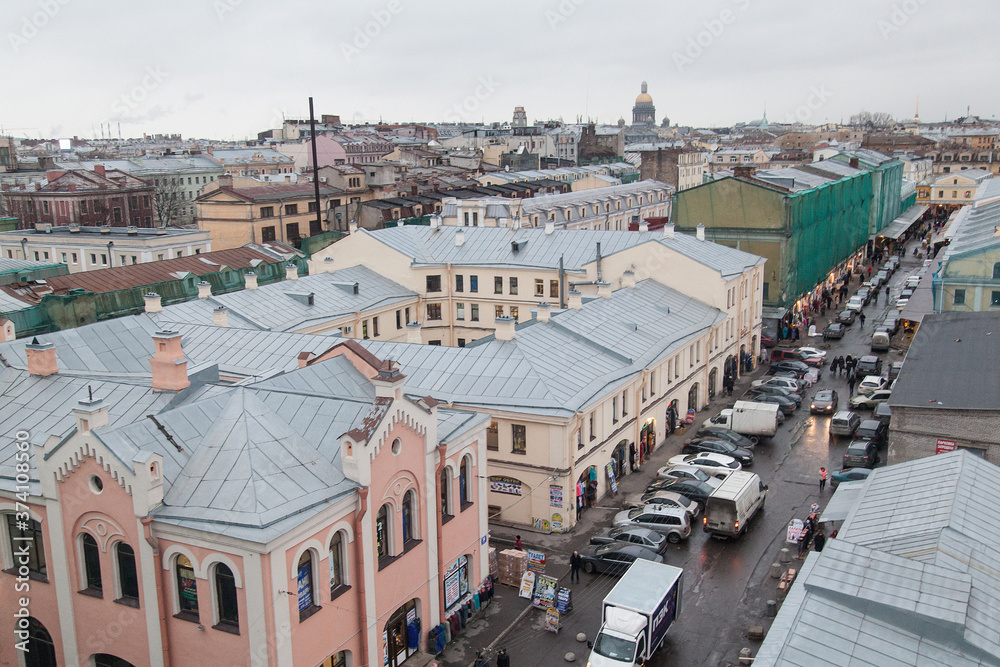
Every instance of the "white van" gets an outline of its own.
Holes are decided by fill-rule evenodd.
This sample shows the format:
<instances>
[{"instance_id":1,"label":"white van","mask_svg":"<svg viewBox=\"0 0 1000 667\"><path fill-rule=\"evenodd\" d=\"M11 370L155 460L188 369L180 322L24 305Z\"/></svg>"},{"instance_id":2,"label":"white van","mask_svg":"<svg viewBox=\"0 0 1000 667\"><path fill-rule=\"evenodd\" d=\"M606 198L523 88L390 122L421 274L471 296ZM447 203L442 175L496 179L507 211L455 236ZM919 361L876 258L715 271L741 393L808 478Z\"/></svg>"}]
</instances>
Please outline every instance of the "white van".
<instances>
[{"instance_id":1,"label":"white van","mask_svg":"<svg viewBox=\"0 0 1000 667\"><path fill-rule=\"evenodd\" d=\"M889 335L886 331L876 330L872 336L870 347L871 351L876 352L889 350L891 345L891 340Z\"/></svg>"},{"instance_id":2,"label":"white van","mask_svg":"<svg viewBox=\"0 0 1000 667\"><path fill-rule=\"evenodd\" d=\"M703 529L714 536L737 537L745 531L748 523L764 505L768 488L756 474L743 471L738 471L730 474L728 478L711 494L706 503L703 519Z\"/></svg>"}]
</instances>

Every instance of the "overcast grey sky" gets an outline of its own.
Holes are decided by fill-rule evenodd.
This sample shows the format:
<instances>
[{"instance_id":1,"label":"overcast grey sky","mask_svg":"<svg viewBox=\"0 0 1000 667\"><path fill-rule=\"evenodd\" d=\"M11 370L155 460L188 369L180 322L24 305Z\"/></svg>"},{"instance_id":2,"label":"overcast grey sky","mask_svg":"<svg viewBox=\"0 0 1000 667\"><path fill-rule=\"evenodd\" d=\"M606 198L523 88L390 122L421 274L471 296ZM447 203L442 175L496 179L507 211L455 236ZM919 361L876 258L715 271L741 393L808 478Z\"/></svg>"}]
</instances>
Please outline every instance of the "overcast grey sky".
<instances>
[{"instance_id":1,"label":"overcast grey sky","mask_svg":"<svg viewBox=\"0 0 1000 667\"><path fill-rule=\"evenodd\" d=\"M994 0L841 0L837 2L528 0L500 2L428 0L329 2L241 0L174 0L165 3L128 0L4 0L2 59L6 82L0 98L0 125L7 134L32 137L95 136L101 122L121 123L123 137L155 132L180 132L186 137L240 139L277 125L282 117L307 116L307 97L314 96L317 113L340 114L344 121L509 120L514 106L525 106L529 120L589 116L601 122L628 121L641 80L647 80L659 121L666 115L675 125L718 126L759 118L765 104L771 122L798 117L811 124L844 119L863 108L911 118L918 99L923 122L964 115L967 104L975 114L992 119L999 108L996 69L1000 54Z\"/></svg>"}]
</instances>

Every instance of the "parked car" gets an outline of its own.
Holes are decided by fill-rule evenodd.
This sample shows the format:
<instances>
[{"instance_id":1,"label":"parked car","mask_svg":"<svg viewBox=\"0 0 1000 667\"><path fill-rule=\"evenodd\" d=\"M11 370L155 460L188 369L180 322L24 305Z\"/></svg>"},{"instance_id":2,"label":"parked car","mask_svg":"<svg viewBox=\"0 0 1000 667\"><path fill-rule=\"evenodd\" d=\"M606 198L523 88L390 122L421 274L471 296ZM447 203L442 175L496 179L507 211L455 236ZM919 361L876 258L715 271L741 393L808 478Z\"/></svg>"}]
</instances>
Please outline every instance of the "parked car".
<instances>
[{"instance_id":1,"label":"parked car","mask_svg":"<svg viewBox=\"0 0 1000 667\"><path fill-rule=\"evenodd\" d=\"M884 389L873 392L870 396L861 395L857 395L851 398L850 403L851 407L858 409L862 408L867 409L872 409L879 404L888 400L892 390Z\"/></svg>"},{"instance_id":2,"label":"parked car","mask_svg":"<svg viewBox=\"0 0 1000 667\"><path fill-rule=\"evenodd\" d=\"M692 466L684 465L662 466L657 472L656 476L657 480L688 480L708 484L714 488L721 482L715 478L707 474L701 470ZM647 492L651 490L648 486Z\"/></svg>"},{"instance_id":3,"label":"parked car","mask_svg":"<svg viewBox=\"0 0 1000 667\"><path fill-rule=\"evenodd\" d=\"M887 375L887 379L891 384L898 377L903 365L902 361L891 362Z\"/></svg>"},{"instance_id":4,"label":"parked car","mask_svg":"<svg viewBox=\"0 0 1000 667\"><path fill-rule=\"evenodd\" d=\"M594 545L618 543L634 544L645 547L657 553L663 553L666 549L668 543L666 538L663 534L653 530L639 526L620 526L600 529L590 537L590 544Z\"/></svg>"},{"instance_id":5,"label":"parked car","mask_svg":"<svg viewBox=\"0 0 1000 667\"><path fill-rule=\"evenodd\" d=\"M838 403L838 396L836 390L828 389L817 392L810 405L810 414L832 414L837 411Z\"/></svg>"},{"instance_id":6,"label":"parked car","mask_svg":"<svg viewBox=\"0 0 1000 667\"><path fill-rule=\"evenodd\" d=\"M900 293L900 299L908 299L912 297L914 289L909 287L905 289Z\"/></svg>"},{"instance_id":7,"label":"parked car","mask_svg":"<svg viewBox=\"0 0 1000 667\"><path fill-rule=\"evenodd\" d=\"M842 339L845 333L846 329L845 325L840 322L830 322L825 328L823 332L823 339L826 340ZM853 313L853 311L844 311L849 312Z\"/></svg>"},{"instance_id":8,"label":"parked car","mask_svg":"<svg viewBox=\"0 0 1000 667\"><path fill-rule=\"evenodd\" d=\"M865 439L874 442L876 446L881 447L886 444L888 428L887 425L876 419L868 419L862 421L859 426L854 435L854 439Z\"/></svg>"},{"instance_id":9,"label":"parked car","mask_svg":"<svg viewBox=\"0 0 1000 667\"><path fill-rule=\"evenodd\" d=\"M726 455L709 452L701 453L684 455L682 454L671 457L668 461L668 465L689 465L697 468L709 475L724 480L731 472L743 469L741 464L732 457Z\"/></svg>"},{"instance_id":10,"label":"parked car","mask_svg":"<svg viewBox=\"0 0 1000 667\"><path fill-rule=\"evenodd\" d=\"M773 347L776 343L777 338L775 333L770 331L766 332L762 331L760 341L762 347L769 348Z\"/></svg>"},{"instance_id":11,"label":"parked car","mask_svg":"<svg viewBox=\"0 0 1000 667\"><path fill-rule=\"evenodd\" d=\"M698 504L685 496L675 492L667 491L643 492L626 503L625 507L631 509L651 504L662 504L670 506L683 508L687 511L691 520L695 520L700 512L700 508ZM708 478L715 482L722 482L714 478Z\"/></svg>"},{"instance_id":12,"label":"parked car","mask_svg":"<svg viewBox=\"0 0 1000 667\"><path fill-rule=\"evenodd\" d=\"M719 427L701 427L696 434L699 437L707 437L712 439L725 440L741 448L752 451L757 443L756 436L748 437L730 429Z\"/></svg>"},{"instance_id":13,"label":"parked car","mask_svg":"<svg viewBox=\"0 0 1000 667\"><path fill-rule=\"evenodd\" d=\"M918 286L921 279L919 275L912 275L906 278L905 285L906 289L914 289Z\"/></svg>"},{"instance_id":14,"label":"parked car","mask_svg":"<svg viewBox=\"0 0 1000 667\"><path fill-rule=\"evenodd\" d=\"M842 324L846 326L850 326L855 322L857 315L858 310L850 309L845 309L838 314L837 321Z\"/></svg>"},{"instance_id":15,"label":"parked car","mask_svg":"<svg viewBox=\"0 0 1000 667\"><path fill-rule=\"evenodd\" d=\"M792 378L774 376L769 378L763 378L752 382L751 387L778 387L796 393L801 393L803 389L803 384L799 380Z\"/></svg>"},{"instance_id":16,"label":"parked car","mask_svg":"<svg viewBox=\"0 0 1000 667\"><path fill-rule=\"evenodd\" d=\"M857 389L857 393L863 395L869 395L878 390L886 388L887 382L885 378L879 375L868 375L862 380Z\"/></svg>"},{"instance_id":17,"label":"parked car","mask_svg":"<svg viewBox=\"0 0 1000 667\"><path fill-rule=\"evenodd\" d=\"M896 300L895 306L898 311L902 311L906 306L908 302L908 298L903 298L901 297Z\"/></svg>"},{"instance_id":18,"label":"parked car","mask_svg":"<svg viewBox=\"0 0 1000 667\"><path fill-rule=\"evenodd\" d=\"M855 295L848 300L846 304L846 309L848 310L861 311L865 304L864 300L860 296Z\"/></svg>"},{"instance_id":19,"label":"parked car","mask_svg":"<svg viewBox=\"0 0 1000 667\"><path fill-rule=\"evenodd\" d=\"M616 543L591 546L580 551L583 569L589 573L604 573L619 576L629 569L634 561L639 559L662 563L663 557L649 549L635 544Z\"/></svg>"},{"instance_id":20,"label":"parked car","mask_svg":"<svg viewBox=\"0 0 1000 667\"><path fill-rule=\"evenodd\" d=\"M868 304L871 298L872 291L866 287L860 287L856 293L855 296L861 299L861 301L864 305Z\"/></svg>"},{"instance_id":21,"label":"parked car","mask_svg":"<svg viewBox=\"0 0 1000 667\"><path fill-rule=\"evenodd\" d=\"M830 477L831 485L835 489L841 482L856 481L866 480L873 470L865 468L844 468L832 473Z\"/></svg>"},{"instance_id":22,"label":"parked car","mask_svg":"<svg viewBox=\"0 0 1000 667\"><path fill-rule=\"evenodd\" d=\"M888 426L891 420L891 409L888 402L881 402L873 408L873 419L877 419Z\"/></svg>"},{"instance_id":23,"label":"parked car","mask_svg":"<svg viewBox=\"0 0 1000 667\"><path fill-rule=\"evenodd\" d=\"M615 526L640 526L663 533L669 542L675 544L690 536L691 525L688 513L684 509L658 504L619 512L614 519Z\"/></svg>"},{"instance_id":24,"label":"parked car","mask_svg":"<svg viewBox=\"0 0 1000 667\"><path fill-rule=\"evenodd\" d=\"M828 352L817 348L808 346L804 346L804 347L797 348L802 352L808 356L822 357L825 362Z\"/></svg>"},{"instance_id":25,"label":"parked car","mask_svg":"<svg viewBox=\"0 0 1000 667\"><path fill-rule=\"evenodd\" d=\"M882 359L874 355L866 355L861 357L855 369L856 375L880 375L882 371Z\"/></svg>"},{"instance_id":26,"label":"parked car","mask_svg":"<svg viewBox=\"0 0 1000 667\"><path fill-rule=\"evenodd\" d=\"M769 358L772 362L791 360L797 360L815 366L822 365L822 357L808 354L797 348L776 347L771 350Z\"/></svg>"},{"instance_id":27,"label":"parked car","mask_svg":"<svg viewBox=\"0 0 1000 667\"><path fill-rule=\"evenodd\" d=\"M730 442L718 439L708 438L696 438L684 444L681 452L685 454L702 453L714 453L723 454L732 457L743 466L751 466L753 463L753 454L751 450L738 447Z\"/></svg>"},{"instance_id":28,"label":"parked car","mask_svg":"<svg viewBox=\"0 0 1000 667\"><path fill-rule=\"evenodd\" d=\"M843 436L852 437L860 425L860 417L854 412L845 410L835 413L829 425L829 434L832 436Z\"/></svg>"},{"instance_id":29,"label":"parked car","mask_svg":"<svg viewBox=\"0 0 1000 667\"><path fill-rule=\"evenodd\" d=\"M777 395L759 394L750 399L754 402L765 403L774 403L778 404L780 411L786 416L791 416L797 407L796 403L789 398Z\"/></svg>"},{"instance_id":30,"label":"parked car","mask_svg":"<svg viewBox=\"0 0 1000 667\"><path fill-rule=\"evenodd\" d=\"M792 360L788 360L771 363L768 369L767 373L772 375L779 372L792 372L799 378L803 377L810 369L809 365L805 364L804 362Z\"/></svg>"},{"instance_id":31,"label":"parked car","mask_svg":"<svg viewBox=\"0 0 1000 667\"><path fill-rule=\"evenodd\" d=\"M843 468L873 468L878 463L879 458L877 445L868 440L853 440L849 445L847 450L843 456Z\"/></svg>"},{"instance_id":32,"label":"parked car","mask_svg":"<svg viewBox=\"0 0 1000 667\"><path fill-rule=\"evenodd\" d=\"M799 392L786 388L769 385L760 385L755 387L751 387L747 393L751 396L766 395L779 396L787 398L794 401L796 407L801 406L802 398Z\"/></svg>"},{"instance_id":33,"label":"parked car","mask_svg":"<svg viewBox=\"0 0 1000 667\"><path fill-rule=\"evenodd\" d=\"M900 319L898 313L890 311L886 316L881 325L888 329L891 335L895 335L898 331L900 324Z\"/></svg>"},{"instance_id":34,"label":"parked car","mask_svg":"<svg viewBox=\"0 0 1000 667\"><path fill-rule=\"evenodd\" d=\"M672 491L680 494L696 502L703 508L705 503L716 487L707 482L700 482L696 480L672 479L659 479L652 482L646 489L647 492L658 491ZM722 480L715 480L720 484Z\"/></svg>"}]
</instances>

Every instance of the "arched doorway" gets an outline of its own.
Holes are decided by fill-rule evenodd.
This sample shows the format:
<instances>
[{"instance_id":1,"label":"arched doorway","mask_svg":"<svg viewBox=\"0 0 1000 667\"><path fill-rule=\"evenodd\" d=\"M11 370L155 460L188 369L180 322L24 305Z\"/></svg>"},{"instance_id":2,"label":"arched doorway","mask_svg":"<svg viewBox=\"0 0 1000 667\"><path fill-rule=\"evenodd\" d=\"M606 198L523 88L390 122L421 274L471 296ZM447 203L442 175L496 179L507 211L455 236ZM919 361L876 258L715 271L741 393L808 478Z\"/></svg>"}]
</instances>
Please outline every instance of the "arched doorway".
<instances>
[{"instance_id":1,"label":"arched doorway","mask_svg":"<svg viewBox=\"0 0 1000 667\"><path fill-rule=\"evenodd\" d=\"M665 418L665 429L667 437L675 433L679 418L679 407L677 398L670 401L667 407Z\"/></svg>"},{"instance_id":2,"label":"arched doorway","mask_svg":"<svg viewBox=\"0 0 1000 667\"><path fill-rule=\"evenodd\" d=\"M29 617L27 621L28 627L27 651L24 652L24 663L26 667L57 667L54 643L50 635L44 625L33 617Z\"/></svg>"},{"instance_id":3,"label":"arched doorway","mask_svg":"<svg viewBox=\"0 0 1000 667\"><path fill-rule=\"evenodd\" d=\"M724 375L730 375L735 379L738 375L738 363L736 357L730 354L726 359L724 365Z\"/></svg>"},{"instance_id":4,"label":"arched doorway","mask_svg":"<svg viewBox=\"0 0 1000 667\"><path fill-rule=\"evenodd\" d=\"M616 445L611 454L611 456L615 477L620 480L627 472L627 451L628 441L625 438Z\"/></svg>"},{"instance_id":5,"label":"arched doorway","mask_svg":"<svg viewBox=\"0 0 1000 667\"><path fill-rule=\"evenodd\" d=\"M739 350L740 372L751 372L753 369L753 365L752 356L748 353L744 344L741 344Z\"/></svg>"},{"instance_id":6,"label":"arched doorway","mask_svg":"<svg viewBox=\"0 0 1000 667\"><path fill-rule=\"evenodd\" d=\"M688 417L690 418L692 411L696 412L699 408L699 383L694 383L691 387L688 394Z\"/></svg>"},{"instance_id":7,"label":"arched doorway","mask_svg":"<svg viewBox=\"0 0 1000 667\"><path fill-rule=\"evenodd\" d=\"M708 399L712 400L715 396L717 392L718 368L712 368L709 374L708 381Z\"/></svg>"},{"instance_id":8,"label":"arched doorway","mask_svg":"<svg viewBox=\"0 0 1000 667\"><path fill-rule=\"evenodd\" d=\"M644 424L640 432L639 455L640 459L640 463L648 459L655 447L656 441L656 424L655 419L649 418Z\"/></svg>"},{"instance_id":9,"label":"arched doorway","mask_svg":"<svg viewBox=\"0 0 1000 667\"><path fill-rule=\"evenodd\" d=\"M96 654L92 656L94 667L134 667L130 662L109 654Z\"/></svg>"},{"instance_id":10,"label":"arched doorway","mask_svg":"<svg viewBox=\"0 0 1000 667\"><path fill-rule=\"evenodd\" d=\"M575 492L577 515L578 519L582 515L584 510L589 507L592 507L596 499L597 479L597 471L596 466L590 466L582 472L576 483Z\"/></svg>"},{"instance_id":11,"label":"arched doorway","mask_svg":"<svg viewBox=\"0 0 1000 667\"><path fill-rule=\"evenodd\" d=\"M420 621L417 608L417 599L412 599L393 612L385 626L383 634L383 662L390 667L398 667L409 657L416 652L418 647L411 647L407 637L413 633L418 639L420 635Z\"/></svg>"}]
</instances>

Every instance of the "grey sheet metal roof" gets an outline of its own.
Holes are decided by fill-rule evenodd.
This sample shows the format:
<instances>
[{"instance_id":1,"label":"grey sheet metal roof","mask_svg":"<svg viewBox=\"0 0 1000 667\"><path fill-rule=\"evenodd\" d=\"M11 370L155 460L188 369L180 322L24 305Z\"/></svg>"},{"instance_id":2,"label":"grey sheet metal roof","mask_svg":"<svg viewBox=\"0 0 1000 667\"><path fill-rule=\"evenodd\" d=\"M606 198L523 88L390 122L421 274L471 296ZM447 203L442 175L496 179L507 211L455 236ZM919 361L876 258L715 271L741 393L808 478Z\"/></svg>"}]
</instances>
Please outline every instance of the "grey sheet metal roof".
<instances>
[{"instance_id":1,"label":"grey sheet metal roof","mask_svg":"<svg viewBox=\"0 0 1000 667\"><path fill-rule=\"evenodd\" d=\"M659 243L667 248L719 272L725 278L732 277L751 267L764 262L764 258L708 241L700 241L692 236L678 233L671 239L664 239L661 232L604 231L596 230L556 230L547 235L543 228L499 228L442 226L435 229L425 226L412 225L371 231L359 230L358 234L367 234L411 259L414 266L430 265L535 267L549 269L557 269L562 256L566 270L582 272L585 266L596 260L596 244L601 243L601 255L605 257L647 243ZM463 230L465 237L463 245L455 246L455 233ZM515 253L510 244L515 240L528 242Z\"/></svg>"},{"instance_id":2,"label":"grey sheet metal roof","mask_svg":"<svg viewBox=\"0 0 1000 667\"><path fill-rule=\"evenodd\" d=\"M1000 320L1000 312L949 312L924 316L907 354L907 362L902 368L889 401L893 411L902 406L929 409L966 409L1000 411Z\"/></svg>"},{"instance_id":3,"label":"grey sheet metal roof","mask_svg":"<svg viewBox=\"0 0 1000 667\"><path fill-rule=\"evenodd\" d=\"M887 238L897 239L918 219L928 210L929 206L914 204L903 212L882 230L877 235Z\"/></svg>"},{"instance_id":4,"label":"grey sheet metal roof","mask_svg":"<svg viewBox=\"0 0 1000 667\"><path fill-rule=\"evenodd\" d=\"M14 271L27 270L58 266L59 264L55 262L45 261L38 261L0 257L0 273L10 272ZM21 236L31 233L27 230L21 230L16 232L8 232L7 234L13 236Z\"/></svg>"},{"instance_id":5,"label":"grey sheet metal roof","mask_svg":"<svg viewBox=\"0 0 1000 667\"><path fill-rule=\"evenodd\" d=\"M1000 468L962 450L876 469L864 484L864 488L836 539L828 540L823 552L811 554L783 605L755 659L755 665L1000 665L1000 612L995 601L1000 589L1000 537L995 529L1000 517Z\"/></svg>"},{"instance_id":6,"label":"grey sheet metal roof","mask_svg":"<svg viewBox=\"0 0 1000 667\"><path fill-rule=\"evenodd\" d=\"M966 257L985 250L993 250L1000 246L1000 238L996 234L996 229L1000 222L1000 200L995 195L981 199L971 206L962 207L956 215L948 230L952 240L938 259L944 261L958 257ZM1000 184L1000 179L992 179L986 183L994 181ZM944 275L949 275L946 267Z\"/></svg>"},{"instance_id":7,"label":"grey sheet metal roof","mask_svg":"<svg viewBox=\"0 0 1000 667\"><path fill-rule=\"evenodd\" d=\"M0 289L0 314L5 313L16 312L34 307L35 305L19 299Z\"/></svg>"},{"instance_id":8,"label":"grey sheet metal roof","mask_svg":"<svg viewBox=\"0 0 1000 667\"><path fill-rule=\"evenodd\" d=\"M437 433L439 443L445 443L466 432L491 420L489 415L469 411L446 408L438 408Z\"/></svg>"},{"instance_id":9,"label":"grey sheet metal roof","mask_svg":"<svg viewBox=\"0 0 1000 667\"><path fill-rule=\"evenodd\" d=\"M213 324L213 311L221 305L227 308L230 327L275 331L291 331L317 325L382 306L417 298L416 293L384 277L364 266L360 265L330 273L323 273L301 277L293 281L282 281L262 286L255 290L242 290L189 301L165 307L161 312L151 315L152 319L162 326L176 327L179 323L198 324ZM308 301L308 294L313 294L312 306ZM354 284L358 285L358 294L354 293Z\"/></svg>"}]
</instances>

